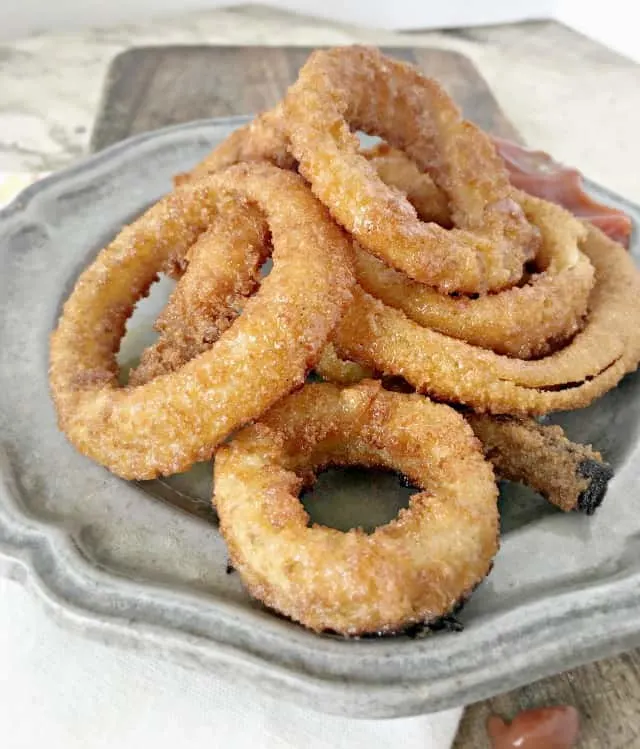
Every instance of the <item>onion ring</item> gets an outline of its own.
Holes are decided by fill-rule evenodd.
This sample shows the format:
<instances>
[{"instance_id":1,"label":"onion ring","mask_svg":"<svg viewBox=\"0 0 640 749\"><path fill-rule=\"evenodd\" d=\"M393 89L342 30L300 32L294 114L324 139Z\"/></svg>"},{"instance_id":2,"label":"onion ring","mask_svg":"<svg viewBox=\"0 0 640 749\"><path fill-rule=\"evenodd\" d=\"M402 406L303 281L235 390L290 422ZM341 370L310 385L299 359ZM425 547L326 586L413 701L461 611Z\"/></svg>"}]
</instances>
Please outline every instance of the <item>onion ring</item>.
<instances>
[{"instance_id":1,"label":"onion ring","mask_svg":"<svg viewBox=\"0 0 640 749\"><path fill-rule=\"evenodd\" d=\"M310 182L313 191L334 216L370 253L416 280L437 287L440 291L473 293L506 288L519 280L524 262L531 258L537 243L537 234L514 199L506 169L487 135L461 117L457 107L438 84L407 65L382 56L376 49L361 47L341 48L313 52L284 99L285 123L300 173ZM446 230L436 224L421 222L405 197L385 185L371 165L359 152L359 140L349 127L373 133L406 152L423 171L429 171L450 202L455 229Z\"/></svg>"},{"instance_id":2,"label":"onion ring","mask_svg":"<svg viewBox=\"0 0 640 749\"><path fill-rule=\"evenodd\" d=\"M377 382L368 381L344 390L329 384L309 385L274 407L261 421L244 429L216 452L214 500L232 563L252 595L274 609L316 631L329 630L347 635L396 632L418 623L433 621L447 614L488 575L498 544L497 489L490 464L485 460L473 432L456 411L421 397L387 392ZM346 533L322 526L308 527L308 517L297 497L303 483L308 483L316 469L337 464L387 468L401 472L421 489L395 520L367 535L357 528Z\"/></svg>"},{"instance_id":3,"label":"onion ring","mask_svg":"<svg viewBox=\"0 0 640 749\"><path fill-rule=\"evenodd\" d=\"M267 239L268 228L260 211L249 205L236 204L232 210L222 212L213 219L213 224L198 240L189 252L186 269L154 325L159 334L158 340L143 351L139 365L129 372L129 385L141 385L159 376L176 370L196 356L210 349L220 335L237 317L246 298L258 287L260 266L271 252L271 246ZM357 383L374 375L371 370L353 362L343 360L338 357L332 344L327 343L314 367L315 372L326 380L346 385Z\"/></svg>"},{"instance_id":4,"label":"onion ring","mask_svg":"<svg viewBox=\"0 0 640 749\"><path fill-rule=\"evenodd\" d=\"M371 378L375 372L369 368L361 365L355 362L346 360L339 357L332 343L328 343L324 348L319 359L314 368L315 372L324 380L336 384L346 385L355 384L365 379Z\"/></svg>"},{"instance_id":5,"label":"onion ring","mask_svg":"<svg viewBox=\"0 0 640 749\"><path fill-rule=\"evenodd\" d=\"M244 126L235 131L214 149L197 165L191 171L176 176L174 182L178 185L203 178L238 163L267 161L283 169L295 170L296 163L288 148L288 140L284 131L281 105L277 105L274 109L266 111Z\"/></svg>"},{"instance_id":6,"label":"onion ring","mask_svg":"<svg viewBox=\"0 0 640 749\"><path fill-rule=\"evenodd\" d=\"M333 340L338 356L349 359L387 375L402 376L418 391L446 401L465 404L480 412L532 415L583 407L616 385L625 374L635 369L640 359L640 278L632 260L623 248L594 227L587 225L587 237L582 248L595 268L596 283L590 298L590 312L585 328L564 348L545 358L534 361L523 361L496 354L421 326L411 320L402 312L386 305L367 294L361 288L356 289L353 302L333 334Z\"/></svg>"},{"instance_id":7,"label":"onion ring","mask_svg":"<svg viewBox=\"0 0 640 749\"><path fill-rule=\"evenodd\" d=\"M184 185L154 206L106 247L80 276L51 338L50 382L61 428L80 451L125 478L147 479L188 469L194 462L209 458L218 444L237 427L258 416L275 401L303 383L308 369L313 365L350 296L353 281L351 244L297 175L267 165L240 165L196 183ZM220 200L228 206L238 199L252 200L265 214L274 242L274 269L256 295L248 301L242 317L223 333L213 347L176 371L139 387L118 387L115 354L134 303L143 296L171 256L182 257L214 218Z\"/></svg>"},{"instance_id":8,"label":"onion ring","mask_svg":"<svg viewBox=\"0 0 640 749\"><path fill-rule=\"evenodd\" d=\"M391 306L401 309L413 320L433 329L500 353L521 358L532 358L545 355L572 336L579 328L586 313L589 292L593 284L593 269L585 255L577 250L577 243L584 234L583 225L560 208L518 192L517 197L529 219L541 232L542 244L536 258L537 273L523 286L477 298L451 297L410 279L359 248L356 253L356 271L359 283L367 291ZM445 226L451 226L451 217L446 198L427 173L422 172L405 154L384 144L363 152L385 183L403 192L424 221L435 221ZM241 147L225 141L191 172L195 176L227 164L233 159L282 161L287 146L281 113L273 111L236 132ZM340 380L337 370L339 359L324 357L320 369L331 367L332 379L347 383L355 380L346 372Z\"/></svg>"},{"instance_id":9,"label":"onion ring","mask_svg":"<svg viewBox=\"0 0 640 749\"><path fill-rule=\"evenodd\" d=\"M271 254L271 247L268 226L263 213L254 206L235 200L213 218L210 227L193 245L184 261L187 271L180 270L174 274L180 278L167 303L154 325L159 334L157 341L143 351L140 362L129 374L129 386L141 385L162 374L175 371L196 356L208 350L237 317L246 300L260 285L260 267Z\"/></svg>"},{"instance_id":10,"label":"onion ring","mask_svg":"<svg viewBox=\"0 0 640 749\"><path fill-rule=\"evenodd\" d=\"M527 485L563 511L581 511L591 516L604 500L609 480L614 476L611 466L602 460L602 456L589 446L575 443L568 440L561 427L553 425L542 425L531 419L521 419L509 417L493 417L470 413L465 415L474 432L483 444L485 455L492 464L499 477Z\"/></svg>"},{"instance_id":11,"label":"onion ring","mask_svg":"<svg viewBox=\"0 0 640 749\"><path fill-rule=\"evenodd\" d=\"M530 221L540 231L542 242L536 257L536 272L524 285L493 294L473 298L441 294L434 289L411 280L363 250L356 251L356 276L361 286L368 292L422 325L497 353L524 359L546 355L570 338L580 327L587 312L589 294L593 285L593 266L577 246L586 233L582 223L558 206L522 193L516 193L516 198ZM365 154L386 182L406 194L419 212L432 206L442 220L443 207L434 198L437 188L427 175L420 172L404 154L393 149L378 147Z\"/></svg>"}]
</instances>

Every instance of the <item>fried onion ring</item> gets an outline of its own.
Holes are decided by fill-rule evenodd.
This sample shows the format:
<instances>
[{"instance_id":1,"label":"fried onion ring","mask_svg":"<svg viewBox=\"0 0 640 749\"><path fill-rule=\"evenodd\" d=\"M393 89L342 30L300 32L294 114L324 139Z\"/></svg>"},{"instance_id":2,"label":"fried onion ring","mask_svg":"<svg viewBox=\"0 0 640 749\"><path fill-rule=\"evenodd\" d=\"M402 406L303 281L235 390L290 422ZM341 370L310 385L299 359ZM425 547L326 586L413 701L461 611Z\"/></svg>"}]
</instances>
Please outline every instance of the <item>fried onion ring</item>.
<instances>
[{"instance_id":1,"label":"fried onion ring","mask_svg":"<svg viewBox=\"0 0 640 749\"><path fill-rule=\"evenodd\" d=\"M217 451L215 459L214 501L233 565L252 594L266 605L316 631L329 630L347 635L396 632L414 624L433 621L450 612L488 573L498 546L497 489L490 464L483 458L479 444L463 418L448 406L435 404L422 397L387 392L377 382L367 381L344 390L329 384L309 385L272 408L258 423L245 428ZM344 532L322 526L308 526L309 518L297 498L302 486L313 479L313 472L330 465L356 465L396 470L407 476L420 490L395 520L367 535L359 528Z\"/></svg>"},{"instance_id":2,"label":"fried onion ring","mask_svg":"<svg viewBox=\"0 0 640 749\"><path fill-rule=\"evenodd\" d=\"M370 253L416 280L437 287L440 291L473 293L506 288L520 280L524 263L531 258L537 245L537 236L514 197L508 174L489 137L461 117L459 110L440 86L406 64L384 57L376 49L360 47L341 48L313 52L284 100L285 124L300 173L310 182L313 191L330 210L332 214ZM420 222L413 207L401 193L385 185L370 163L359 152L359 140L350 128L376 134L407 153L423 172L428 170L449 201L455 229L447 230L436 224Z\"/></svg>"},{"instance_id":3,"label":"fried onion ring","mask_svg":"<svg viewBox=\"0 0 640 749\"><path fill-rule=\"evenodd\" d=\"M202 235L189 252L187 268L153 327L159 332L158 340L143 351L139 365L129 373L129 385L141 385L162 374L175 371L194 357L208 350L239 314L246 297L258 287L260 267L272 249L267 239L268 228L261 213L250 205L236 204L232 210L223 212L214 218L212 227ZM332 344L327 343L313 369L325 380L346 385L356 383L373 375L371 370L353 362L343 360L338 357Z\"/></svg>"},{"instance_id":4,"label":"fried onion ring","mask_svg":"<svg viewBox=\"0 0 640 749\"><path fill-rule=\"evenodd\" d=\"M564 512L577 511L592 515L604 500L614 470L591 446L570 441L560 426L541 424L530 418L476 414L467 410L462 413L483 445L485 456L492 464L499 478L528 486ZM326 381L338 384L356 384L358 372L357 364L339 359L332 346L327 346L333 353L327 365L316 369ZM412 393L414 389L403 378L384 381L384 387L395 392ZM366 378L366 370L362 369L362 379Z\"/></svg>"},{"instance_id":5,"label":"fried onion ring","mask_svg":"<svg viewBox=\"0 0 640 749\"><path fill-rule=\"evenodd\" d=\"M577 332L587 312L588 301L594 278L593 266L577 246L587 233L582 224L560 207L518 192L516 198L530 221L540 231L542 242L536 257L536 272L521 286L474 298L442 294L429 286L413 281L361 249L356 251L356 275L361 286L370 293L422 325L497 353L524 359L545 356ZM406 156L395 152L391 161L385 154L384 180L406 193L415 205L430 205L433 192L423 174L412 174ZM375 153L367 155L378 169L378 158Z\"/></svg>"},{"instance_id":6,"label":"fried onion ring","mask_svg":"<svg viewBox=\"0 0 640 749\"><path fill-rule=\"evenodd\" d=\"M129 374L129 385L141 385L162 374L175 371L196 356L208 350L237 317L247 298L260 286L260 267L272 253L268 226L263 213L255 207L236 200L214 216L210 227L195 243L184 260L186 271L179 270L175 273L180 279L153 327L160 333L157 341L143 351L140 362Z\"/></svg>"},{"instance_id":7,"label":"fried onion ring","mask_svg":"<svg viewBox=\"0 0 640 749\"><path fill-rule=\"evenodd\" d=\"M541 231L542 244L536 256L536 273L523 286L477 298L445 295L394 270L360 248L356 254L356 270L359 282L364 289L391 306L401 309L413 320L433 329L500 353L521 358L532 358L545 355L576 333L586 313L589 292L593 284L593 269L586 256L577 250L577 243L584 234L583 225L560 208L522 193L515 193L530 221ZM423 172L403 153L384 144L362 152L386 184L403 192L424 221L435 221L444 226L451 226L451 216L446 197L428 174ZM281 113L274 110L236 132L190 173L197 176L238 159L283 162L286 140ZM319 368L333 367L332 379L337 380L337 361L326 356ZM344 383L353 381L346 371Z\"/></svg>"},{"instance_id":8,"label":"fried onion ring","mask_svg":"<svg viewBox=\"0 0 640 749\"><path fill-rule=\"evenodd\" d=\"M214 149L198 164L191 171L176 176L174 181L178 185L188 181L198 180L209 174L215 173L238 163L266 161L284 169L295 170L296 163L288 148L288 140L283 126L282 109L280 103L272 110L266 111L247 124L235 131Z\"/></svg>"},{"instance_id":9,"label":"fried onion ring","mask_svg":"<svg viewBox=\"0 0 640 749\"><path fill-rule=\"evenodd\" d=\"M483 444L485 455L493 465L499 477L527 485L565 512L579 511L592 515L604 500L609 480L614 476L610 465L603 461L601 455L589 446L575 443L568 440L561 427L554 425L542 425L533 420L508 417L492 417L470 413L465 415L474 432Z\"/></svg>"},{"instance_id":10,"label":"fried onion ring","mask_svg":"<svg viewBox=\"0 0 640 749\"><path fill-rule=\"evenodd\" d=\"M209 458L218 444L233 430L264 412L272 403L303 383L349 298L353 281L351 244L298 176L269 165L239 165L200 182L187 184L159 202L117 237L80 276L51 338L50 382L61 428L80 451L126 478L145 479L186 470L196 461ZM171 374L163 375L140 387L118 387L115 354L135 302L144 295L170 257L184 257L199 235L208 228L222 202L227 210L232 202L245 199L257 205L266 217L272 235L274 268L256 295L247 302L242 316L222 334L213 347Z\"/></svg>"},{"instance_id":11,"label":"fried onion ring","mask_svg":"<svg viewBox=\"0 0 640 749\"><path fill-rule=\"evenodd\" d=\"M635 369L640 359L640 276L627 252L596 228L586 224L587 234L582 249L595 268L596 282L589 301L590 309L585 327L566 347L540 360L524 361L502 356L421 326L408 318L404 313L388 306L358 288L354 295L354 300L332 336L338 355L385 374L404 377L416 390L445 401L465 404L480 412L532 415L583 407L616 385L625 374Z\"/></svg>"}]
</instances>

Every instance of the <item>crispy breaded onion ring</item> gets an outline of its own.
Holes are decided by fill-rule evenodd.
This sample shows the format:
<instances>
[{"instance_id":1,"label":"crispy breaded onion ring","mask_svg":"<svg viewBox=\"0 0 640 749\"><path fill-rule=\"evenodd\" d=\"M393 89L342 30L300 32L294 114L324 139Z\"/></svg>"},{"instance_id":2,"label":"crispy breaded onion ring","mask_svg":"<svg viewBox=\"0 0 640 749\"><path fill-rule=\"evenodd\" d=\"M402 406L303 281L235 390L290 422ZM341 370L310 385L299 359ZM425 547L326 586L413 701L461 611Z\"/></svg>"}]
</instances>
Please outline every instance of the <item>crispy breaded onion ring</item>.
<instances>
[{"instance_id":1,"label":"crispy breaded onion ring","mask_svg":"<svg viewBox=\"0 0 640 749\"><path fill-rule=\"evenodd\" d=\"M194 357L208 350L237 317L246 300L260 285L260 267L272 253L268 226L264 213L254 206L235 200L214 216L208 230L203 233L189 251L183 263L187 271L178 270L175 274L180 279L153 327L159 332L158 340L143 351L139 365L129 373L129 385L141 385L162 374L175 371Z\"/></svg>"},{"instance_id":2,"label":"crispy breaded onion ring","mask_svg":"<svg viewBox=\"0 0 640 749\"><path fill-rule=\"evenodd\" d=\"M228 171L182 187L156 204L101 252L91 266L80 275L51 339L50 382L61 428L80 451L126 478L147 478L186 470L195 461L209 458L215 448L231 431L264 412L271 404L303 382L349 298L353 281L351 244L297 175L264 164L234 166ZM241 199L252 201L265 215L272 235L274 268L257 293L246 304L243 315L221 335L213 347L177 370L139 387L118 387L115 354L134 304L147 290L171 256L182 257L213 220L221 201L227 205Z\"/></svg>"},{"instance_id":3,"label":"crispy breaded onion ring","mask_svg":"<svg viewBox=\"0 0 640 749\"><path fill-rule=\"evenodd\" d=\"M560 426L541 424L534 419L505 416L492 416L463 410L463 414L482 444L485 456L492 464L498 478L527 485L564 512L577 511L590 515L594 513L605 498L609 481L613 476L613 469L592 446L571 442ZM331 345L324 348L333 352L320 373L327 382L340 384L356 384L359 372L355 363L340 359ZM396 392L410 393L415 391L403 379L386 381L383 387ZM366 370L362 368L362 379L366 378Z\"/></svg>"},{"instance_id":4,"label":"crispy breaded onion ring","mask_svg":"<svg viewBox=\"0 0 640 749\"><path fill-rule=\"evenodd\" d=\"M486 457L493 465L499 477L527 485L565 512L576 511L593 514L603 501L613 472L611 466L602 460L602 456L587 445L579 444L569 441L560 426L539 424L535 420L506 417L497 417L468 413L465 417L482 443Z\"/></svg>"},{"instance_id":5,"label":"crispy breaded onion ring","mask_svg":"<svg viewBox=\"0 0 640 749\"><path fill-rule=\"evenodd\" d=\"M430 622L450 612L489 572L498 544L497 490L490 464L484 459L477 440L463 418L448 406L435 404L422 397L388 392L371 380L344 390L329 384L310 385L276 405L261 421L241 431L215 454L214 501L233 565L252 594L270 607L316 631L330 630L347 635L396 632L416 623ZM298 499L299 489L313 479L313 472L330 465L356 465L400 471L421 489L397 518L368 535L356 528L346 533L325 526L308 526L309 518Z\"/></svg>"},{"instance_id":6,"label":"crispy breaded onion ring","mask_svg":"<svg viewBox=\"0 0 640 749\"><path fill-rule=\"evenodd\" d=\"M188 253L188 265L153 327L160 333L157 341L143 351L139 365L129 373L129 385L141 385L160 375L177 370L194 357L208 350L239 314L246 299L258 286L260 267L271 251L267 225L262 213L253 206L237 203L231 210L227 210L214 217L211 227L201 236ZM338 357L332 344L327 343L313 369L324 379L345 385L356 383L373 375L372 371L353 362L343 360Z\"/></svg>"},{"instance_id":7,"label":"crispy breaded onion ring","mask_svg":"<svg viewBox=\"0 0 640 749\"><path fill-rule=\"evenodd\" d=\"M363 366L355 362L343 359L338 356L332 343L328 343L324 348L319 359L314 368L315 371L322 379L332 383L344 385L355 384L365 379L373 377L374 372L369 368Z\"/></svg>"},{"instance_id":8,"label":"crispy breaded onion ring","mask_svg":"<svg viewBox=\"0 0 640 749\"><path fill-rule=\"evenodd\" d=\"M535 272L520 286L475 298L442 294L430 287L411 280L363 250L356 252L356 275L361 286L370 293L422 325L498 353L525 359L546 355L573 336L580 327L587 312L589 294L593 284L593 266L578 247L586 232L582 224L559 206L518 192L516 198L529 220L540 232L542 241L535 259ZM437 198L439 191L428 175L419 171L406 155L394 149L377 147L365 153L385 182L406 194L422 218L427 219L435 212L446 225L448 209Z\"/></svg>"},{"instance_id":9,"label":"crispy breaded onion ring","mask_svg":"<svg viewBox=\"0 0 640 749\"><path fill-rule=\"evenodd\" d=\"M339 357L350 359L384 374L404 377L416 390L446 401L466 404L478 411L532 415L583 407L616 385L626 373L635 370L640 359L640 276L627 252L597 229L587 225L587 237L582 248L595 268L596 282L590 297L589 315L584 329L564 348L540 360L524 361L502 356L421 326L408 318L404 313L388 306L358 288L354 294L354 300L332 336Z\"/></svg>"},{"instance_id":10,"label":"crispy breaded onion ring","mask_svg":"<svg viewBox=\"0 0 640 749\"><path fill-rule=\"evenodd\" d=\"M296 163L288 148L288 141L283 125L281 104L270 110L266 111L247 124L235 131L214 149L198 164L190 172L175 176L176 184L200 179L205 176L222 170L237 163L266 161L284 169L295 169Z\"/></svg>"},{"instance_id":11,"label":"crispy breaded onion ring","mask_svg":"<svg viewBox=\"0 0 640 749\"><path fill-rule=\"evenodd\" d=\"M407 65L385 57L373 48L344 47L313 52L284 100L285 124L290 140L290 150L298 161L300 173L309 181L316 196L329 208L333 216L371 253L415 280L437 287L440 291L473 293L506 288L521 279L523 263L529 260L536 247L537 235L514 198L508 174L489 137L461 117L458 108L438 84ZM436 224L419 221L414 208L402 194L384 184L371 164L359 152L359 141L352 129L376 134L407 153L423 172L428 170L449 201L455 229L447 230Z\"/></svg>"},{"instance_id":12,"label":"crispy breaded onion ring","mask_svg":"<svg viewBox=\"0 0 640 749\"><path fill-rule=\"evenodd\" d=\"M582 224L558 207L520 192L515 194L529 219L540 231L542 243L536 256L534 274L523 286L475 298L445 295L392 269L364 250L359 249L356 254L356 274L364 289L391 306L401 309L413 320L433 329L506 355L529 358L545 355L572 336L579 328L586 313L589 292L593 284L593 268L584 254L579 252L577 243L584 234ZM427 173L423 172L403 153L384 144L363 152L385 183L404 192L423 220L451 226L451 216L446 197ZM234 133L191 172L194 177L237 160L283 162L286 151L286 139L279 111L273 110ZM319 368L331 367L333 381L338 379L337 360L330 360L327 355ZM345 370L345 383L353 381Z\"/></svg>"}]
</instances>

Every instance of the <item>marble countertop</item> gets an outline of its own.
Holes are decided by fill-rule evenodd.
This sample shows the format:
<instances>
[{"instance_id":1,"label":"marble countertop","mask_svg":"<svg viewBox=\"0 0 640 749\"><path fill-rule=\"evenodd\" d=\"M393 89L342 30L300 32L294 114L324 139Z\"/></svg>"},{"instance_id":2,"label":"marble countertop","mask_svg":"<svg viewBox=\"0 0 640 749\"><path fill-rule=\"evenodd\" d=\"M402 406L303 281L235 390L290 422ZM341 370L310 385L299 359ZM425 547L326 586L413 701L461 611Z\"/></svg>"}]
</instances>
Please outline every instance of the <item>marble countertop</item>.
<instances>
[{"instance_id":1,"label":"marble countertop","mask_svg":"<svg viewBox=\"0 0 640 749\"><path fill-rule=\"evenodd\" d=\"M379 44L412 45L422 44L459 50L473 60L491 86L504 110L528 143L552 152L558 159L581 168L591 178L640 203L640 138L640 66L556 23L543 22L440 32L400 33L366 30L255 7L246 7L195 14L108 29L41 35L0 45L0 172L53 171L74 162L86 152L107 68L114 56L128 47L153 44L229 44L308 45L359 42Z\"/></svg>"}]
</instances>

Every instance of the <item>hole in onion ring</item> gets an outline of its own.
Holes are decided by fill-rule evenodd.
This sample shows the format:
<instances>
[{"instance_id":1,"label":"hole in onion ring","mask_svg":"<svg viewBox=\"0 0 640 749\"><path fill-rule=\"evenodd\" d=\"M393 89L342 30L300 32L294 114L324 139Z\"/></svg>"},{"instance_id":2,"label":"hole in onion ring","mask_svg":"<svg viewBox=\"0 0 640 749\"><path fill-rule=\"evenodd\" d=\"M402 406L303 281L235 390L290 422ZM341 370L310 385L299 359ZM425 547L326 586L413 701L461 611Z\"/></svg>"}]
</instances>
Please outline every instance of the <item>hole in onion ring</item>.
<instances>
[{"instance_id":1,"label":"hole in onion ring","mask_svg":"<svg viewBox=\"0 0 640 749\"><path fill-rule=\"evenodd\" d=\"M156 341L158 335L154 328L154 324L157 317L166 304L176 283L172 278L162 275L159 280L152 285L148 296L142 299L136 304L133 315L127 322L125 335L121 341L120 349L117 356L117 361L120 368L119 381L122 386L128 382L130 370L137 366L142 352Z\"/></svg>"},{"instance_id":2,"label":"hole in onion ring","mask_svg":"<svg viewBox=\"0 0 640 749\"><path fill-rule=\"evenodd\" d=\"M360 528L370 534L375 528L386 524L397 517L400 510L408 507L410 496L418 490L406 481L405 477L391 471L354 467L330 467L319 473L315 484L301 493L300 500L310 517L310 524L317 524L343 531L347 531L353 528Z\"/></svg>"},{"instance_id":3,"label":"hole in onion ring","mask_svg":"<svg viewBox=\"0 0 640 749\"><path fill-rule=\"evenodd\" d=\"M176 285L176 280L162 273L158 280L151 287L148 295L140 300L136 305L132 316L127 322L125 335L121 341L120 349L117 356L117 361L120 368L119 375L120 385L127 385L130 371L139 365L141 353L158 339L158 333L154 327L156 320L167 304L171 293ZM260 267L259 272L261 280L267 277L273 268L273 263L270 255ZM237 310L238 317L242 315L243 309L241 305Z\"/></svg>"}]
</instances>

